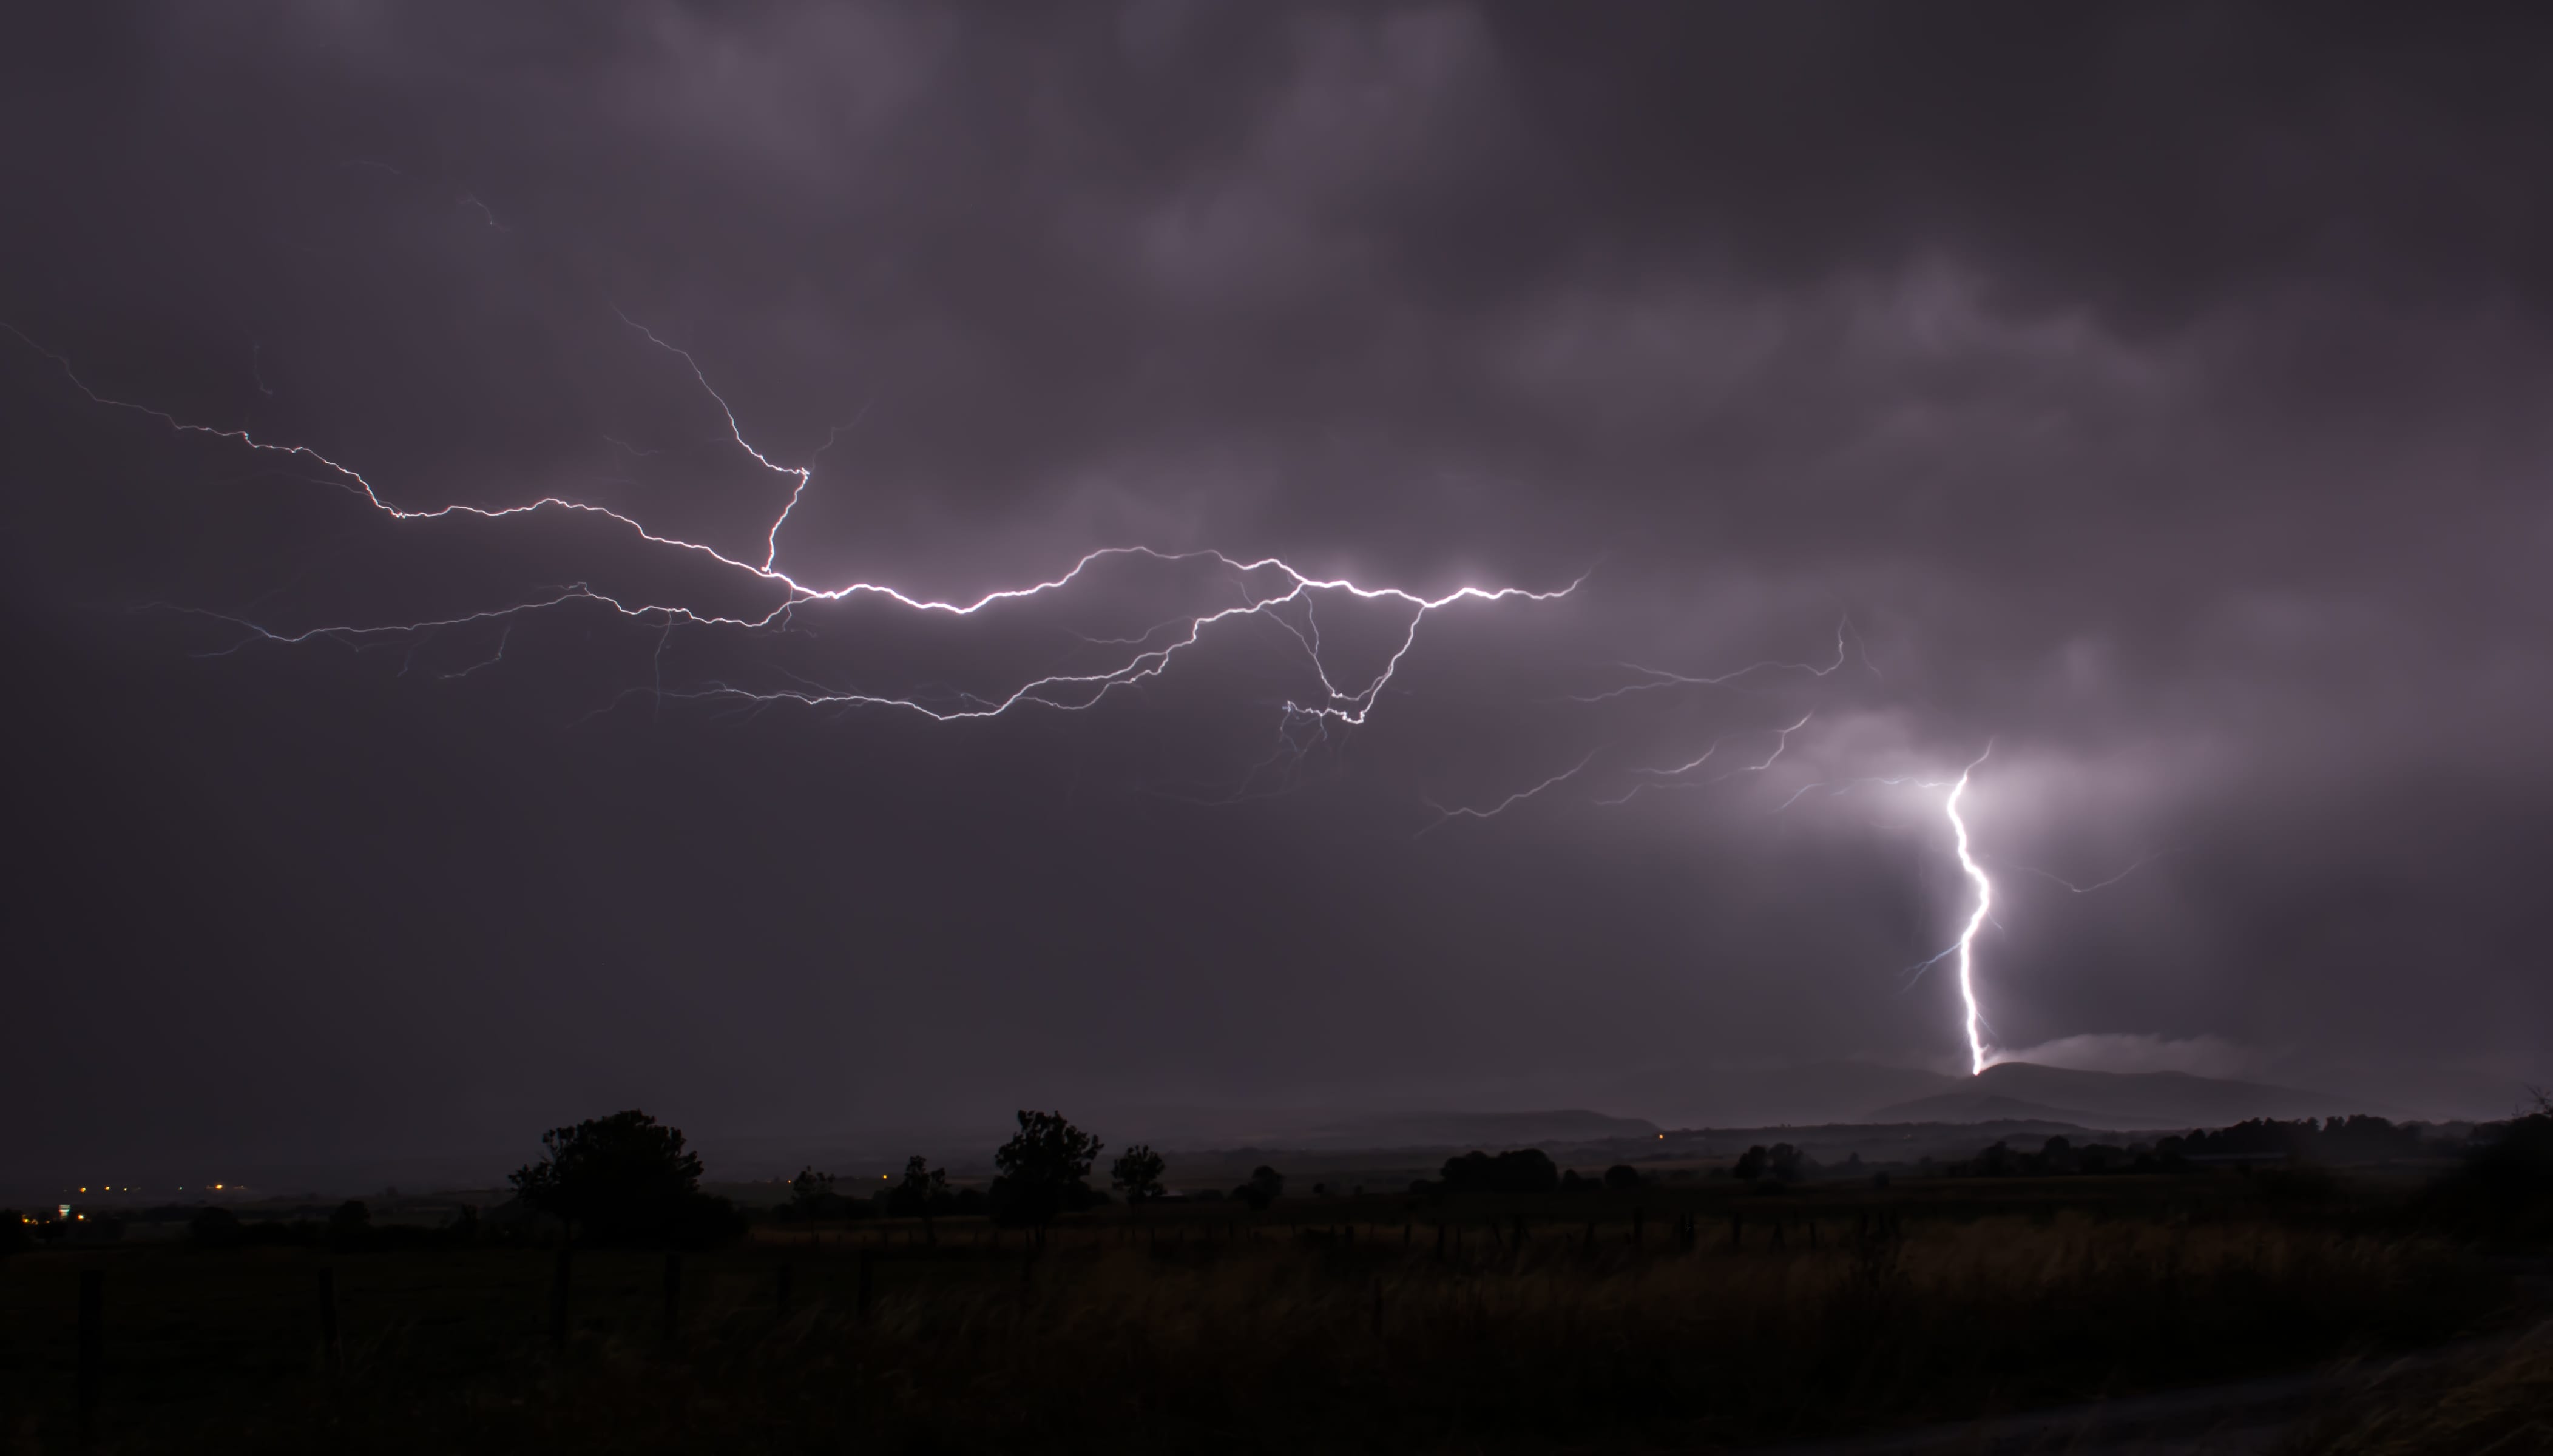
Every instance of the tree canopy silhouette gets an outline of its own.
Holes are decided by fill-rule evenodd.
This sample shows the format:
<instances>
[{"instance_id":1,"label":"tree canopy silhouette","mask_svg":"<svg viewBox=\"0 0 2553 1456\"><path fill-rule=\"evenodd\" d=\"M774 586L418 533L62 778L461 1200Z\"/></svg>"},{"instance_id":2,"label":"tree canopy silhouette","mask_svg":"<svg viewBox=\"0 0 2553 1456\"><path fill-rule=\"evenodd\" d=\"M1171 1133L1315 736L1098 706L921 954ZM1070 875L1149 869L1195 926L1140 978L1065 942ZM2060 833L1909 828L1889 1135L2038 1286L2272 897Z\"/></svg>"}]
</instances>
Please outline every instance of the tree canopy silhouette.
<instances>
[{"instance_id":1,"label":"tree canopy silhouette","mask_svg":"<svg viewBox=\"0 0 2553 1456\"><path fill-rule=\"evenodd\" d=\"M845 1216L849 1210L849 1201L837 1191L835 1176L815 1170L810 1166L802 1167L802 1173L790 1181L791 1199L781 1212L793 1220L805 1221Z\"/></svg>"},{"instance_id":2,"label":"tree canopy silhouette","mask_svg":"<svg viewBox=\"0 0 2553 1456\"><path fill-rule=\"evenodd\" d=\"M937 1242L932 1220L935 1214L948 1210L953 1201L944 1169L932 1168L925 1157L917 1154L908 1158L903 1179L890 1190L887 1201L888 1213L901 1217L919 1217L923 1220L926 1242Z\"/></svg>"},{"instance_id":3,"label":"tree canopy silhouette","mask_svg":"<svg viewBox=\"0 0 2553 1456\"><path fill-rule=\"evenodd\" d=\"M1812 1166L1803 1150L1793 1144L1781 1143L1768 1148L1761 1145L1751 1146L1737 1159L1731 1170L1734 1177L1751 1183L1769 1178L1778 1183L1797 1182Z\"/></svg>"},{"instance_id":4,"label":"tree canopy silhouette","mask_svg":"<svg viewBox=\"0 0 2553 1456\"><path fill-rule=\"evenodd\" d=\"M1124 1194L1131 1205L1163 1196L1162 1178L1166 1168L1166 1159L1147 1145L1130 1146L1111 1166L1111 1184Z\"/></svg>"},{"instance_id":5,"label":"tree canopy silhouette","mask_svg":"<svg viewBox=\"0 0 2553 1456\"><path fill-rule=\"evenodd\" d=\"M557 1216L596 1243L668 1241L686 1244L720 1243L740 1230L740 1220L729 1202L700 1193L701 1160L686 1149L683 1133L638 1110L631 1109L543 1133L544 1157L508 1176L525 1207Z\"/></svg>"},{"instance_id":6,"label":"tree canopy silhouette","mask_svg":"<svg viewBox=\"0 0 2553 1456\"><path fill-rule=\"evenodd\" d=\"M1271 1166L1262 1165L1254 1169L1248 1181L1233 1190L1232 1196L1242 1201L1255 1210L1264 1210L1283 1193L1284 1177Z\"/></svg>"},{"instance_id":7,"label":"tree canopy silhouette","mask_svg":"<svg viewBox=\"0 0 2553 1456\"><path fill-rule=\"evenodd\" d=\"M1492 1155L1477 1150L1446 1161L1441 1172L1441 1188L1448 1193L1484 1192L1491 1193L1548 1193L1560 1187L1560 1171L1548 1154L1538 1149L1518 1149Z\"/></svg>"},{"instance_id":8,"label":"tree canopy silhouette","mask_svg":"<svg viewBox=\"0 0 2553 1456\"><path fill-rule=\"evenodd\" d=\"M1078 1129L1058 1112L1039 1112L1023 1109L1017 1113L1019 1131L995 1153L996 1178L990 1192L997 1216L1005 1222L1028 1225L1042 1232L1062 1211L1087 1205L1093 1196L1085 1180L1103 1145L1099 1139Z\"/></svg>"}]
</instances>

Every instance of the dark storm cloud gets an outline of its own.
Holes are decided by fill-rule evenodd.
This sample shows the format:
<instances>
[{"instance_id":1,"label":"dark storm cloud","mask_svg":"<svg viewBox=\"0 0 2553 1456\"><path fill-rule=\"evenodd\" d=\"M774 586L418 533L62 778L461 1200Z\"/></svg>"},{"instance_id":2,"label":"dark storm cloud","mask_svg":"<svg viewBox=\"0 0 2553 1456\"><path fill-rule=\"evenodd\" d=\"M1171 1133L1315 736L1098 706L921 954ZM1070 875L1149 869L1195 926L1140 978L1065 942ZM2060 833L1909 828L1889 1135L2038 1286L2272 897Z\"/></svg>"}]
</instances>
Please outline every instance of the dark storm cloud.
<instances>
[{"instance_id":1,"label":"dark storm cloud","mask_svg":"<svg viewBox=\"0 0 2553 1456\"><path fill-rule=\"evenodd\" d=\"M636 1097L729 1128L924 1122L1076 1092L1158 1102L1318 1097L1623 1100L1621 1071L1759 1057L1947 1058L1957 1043L1939 980L1898 981L1954 923L1937 790L1844 781L1952 774L1993 739L1975 812L2008 903L1988 956L2005 1044L2412 1088L2405 1067L2543 1068L2543 808L2546 311L2544 23L2528 9L1272 6L1111 8L333 6L98 8L11 21L5 315L109 393L326 450L407 504L577 495L751 556L790 482L744 460L681 364L630 335L615 307L695 352L756 444L793 463L835 436L782 543L793 572L971 595L1122 541L1230 550L1420 586L1591 579L1570 601L1437 615L1377 720L1285 780L1250 778L1299 667L1250 633L1095 716L946 728L884 717L609 707L629 687L780 671L972 681L1167 587L1132 574L1074 618L961 633L836 608L776 645L563 612L512 633L187 660L221 639L125 606L166 600L298 623L464 612L569 579L653 592L751 594L576 523L389 528L295 469L88 406L31 351L6 375L18 673L53 726L47 773L23 785L37 988L12 1065L72 1096L47 1148L326 1141L388 1114L420 1146ZM1640 663L1698 676L1764 659L1826 664L1849 613L1842 667L1583 703ZM1771 770L1598 805L1712 742L1752 764L1813 709ZM1435 804L1489 805L1586 759L1587 771L1490 821L1432 825ZM2092 881L2162 849L2134 878L2082 897L2020 867ZM238 1102L144 1114L203 1081Z\"/></svg>"}]
</instances>

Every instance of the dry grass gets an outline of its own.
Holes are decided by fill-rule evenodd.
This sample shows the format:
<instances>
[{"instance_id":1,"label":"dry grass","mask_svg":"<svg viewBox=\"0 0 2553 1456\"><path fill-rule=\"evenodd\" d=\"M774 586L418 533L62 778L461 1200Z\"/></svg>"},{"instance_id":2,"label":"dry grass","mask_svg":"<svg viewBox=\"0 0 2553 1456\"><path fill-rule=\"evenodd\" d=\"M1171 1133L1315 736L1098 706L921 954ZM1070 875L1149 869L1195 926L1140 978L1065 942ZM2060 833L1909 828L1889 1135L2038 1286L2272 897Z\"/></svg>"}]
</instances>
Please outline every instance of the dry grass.
<instances>
[{"instance_id":1,"label":"dry grass","mask_svg":"<svg viewBox=\"0 0 2553 1456\"><path fill-rule=\"evenodd\" d=\"M843 1257L798 1261L799 1308L775 1324L767 1255L735 1254L723 1280L703 1260L678 1349L665 1349L642 1294L556 1362L524 1347L466 1369L423 1356L432 1331L391 1320L355 1339L347 1375L331 1393L312 1374L122 1426L120 1449L921 1451L1417 1449L1447 1451L1732 1444L1862 1429L2229 1378L2453 1336L2496 1305L2498 1288L2484 1270L2443 1245L2251 1221L2198 1227L2041 1214L1913 1226L1905 1240L1828 1240L1825 1249L1665 1251L1543 1236L1519 1251L1469 1243L1470 1260L1438 1260L1426 1238L1347 1246L1309 1237L1147 1247L1062 1247L1034 1265L962 1244L879 1259L874 1302L859 1315Z\"/></svg>"},{"instance_id":2,"label":"dry grass","mask_svg":"<svg viewBox=\"0 0 2553 1456\"><path fill-rule=\"evenodd\" d=\"M2503 1350L2434 1368L2374 1379L2330 1415L2304 1424L2284 1448L2294 1456L2542 1456L2553 1451L2553 1326L2542 1326Z\"/></svg>"}]
</instances>

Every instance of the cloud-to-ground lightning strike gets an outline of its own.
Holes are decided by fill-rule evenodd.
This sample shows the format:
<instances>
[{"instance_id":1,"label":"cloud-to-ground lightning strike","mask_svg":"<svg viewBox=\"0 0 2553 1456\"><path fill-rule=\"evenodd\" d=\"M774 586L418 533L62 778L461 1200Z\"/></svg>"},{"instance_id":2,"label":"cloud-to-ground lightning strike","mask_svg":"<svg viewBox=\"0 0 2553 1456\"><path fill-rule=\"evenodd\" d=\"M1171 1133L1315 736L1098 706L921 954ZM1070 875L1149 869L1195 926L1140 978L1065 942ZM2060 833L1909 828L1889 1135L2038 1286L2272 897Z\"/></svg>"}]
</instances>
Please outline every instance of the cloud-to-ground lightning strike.
<instances>
[{"instance_id":1,"label":"cloud-to-ground lightning strike","mask_svg":"<svg viewBox=\"0 0 2553 1456\"><path fill-rule=\"evenodd\" d=\"M937 600L869 580L822 587L801 580L777 566L781 530L813 480L814 464L791 466L773 460L744 436L734 411L694 357L621 313L620 321L658 348L679 357L723 415L732 441L761 468L793 481L786 500L761 535L766 552L758 563L702 542L659 533L623 511L556 495L496 507L459 503L417 508L394 503L364 473L308 445L261 440L249 430L185 422L163 409L102 394L79 376L70 360L10 325L0 325L56 365L79 393L99 406L140 413L178 433L206 436L317 467L334 483L393 522L431 522L460 516L495 521L546 512L598 518L667 551L693 555L771 588L777 600L759 616L705 612L678 603L625 600L578 582L536 599L432 620L372 624L337 623L285 631L204 608L171 607L236 626L244 635L227 652L259 642L290 645L323 639L353 643L480 622L504 621L577 602L590 602L634 619L747 630L771 627L802 606L874 596L918 612L969 617L997 606L1061 592L1102 562L1121 559L1213 564L1231 574L1240 592L1236 604L1166 621L1122 645L1139 649L1102 670L1038 676L996 694L958 693L931 702L918 695L840 690L814 684L774 692L716 681L691 689L642 688L656 699L727 699L754 703L901 709L940 721L991 718L1029 705L1075 712L1094 706L1116 689L1155 679L1211 628L1237 618L1259 616L1278 621L1303 644L1318 681L1320 696L1283 702L1284 717L1353 727L1365 723L1415 644L1420 624L1430 612L1463 602L1549 601L1572 594L1586 577L1550 588L1461 586L1435 595L1308 573L1274 556L1240 559L1215 550L1164 551L1144 546L1105 547L1088 552L1053 578L988 591L971 600ZM1340 683L1323 656L1309 610L1320 593L1406 610L1398 640L1372 677ZM1279 608L1301 601L1310 632L1285 619ZM857 419L830 432L821 452Z\"/></svg>"},{"instance_id":2,"label":"cloud-to-ground lightning strike","mask_svg":"<svg viewBox=\"0 0 2553 1456\"><path fill-rule=\"evenodd\" d=\"M1051 578L990 590L969 600L936 600L870 580L820 587L780 567L781 533L814 482L815 461L860 418L833 427L806 464L785 465L756 446L695 356L614 309L622 323L652 346L678 358L719 410L730 441L761 468L788 480L786 495L761 532L761 560L653 530L632 514L555 494L508 506L397 504L361 471L307 445L263 440L249 430L190 423L154 406L109 396L88 385L69 360L5 323L0 325L55 365L79 393L100 407L139 413L177 433L211 437L309 467L391 522L426 523L459 517L496 521L545 513L594 518L654 547L700 559L773 591L768 611L711 612L679 603L624 599L578 581L529 599L426 620L275 628L232 613L168 603L152 604L236 627L239 639L206 655L223 656L257 644L292 645L327 640L359 647L491 622L502 629L489 657L434 676L449 681L500 667L520 618L584 602L659 626L654 683L624 690L664 702L722 699L746 706L876 707L904 710L941 722L999 717L1019 707L1089 710L1116 690L1158 677L1217 625L1245 616L1274 620L1299 645L1316 686L1313 696L1283 700L1276 749L1251 776L1321 741L1329 725L1365 724L1411 651L1427 614L1462 602L1546 601L1571 595L1586 578L1549 588L1463 586L1435 595L1308 573L1276 557L1238 558L1213 550L1170 552L1144 546L1105 547L1088 552ZM1083 645L1125 649L1113 663L1091 671L1039 675L993 694L948 689L938 695L848 690L807 680L776 689L716 681L670 687L661 678L664 646L678 624L747 631L785 625L796 608L873 596L915 612L963 617L1067 590L1100 564L1119 559L1209 564L1228 574L1238 595L1228 605L1164 619L1134 636L1072 635ZM1977 988L1976 940L1992 919L1993 883L1973 851L1961 804L1981 756L1949 785L1944 804L1958 863L1976 894L1958 939L1911 974L1955 956L1972 1074L1989 1066L1988 1029ZM1325 655L1316 604L1321 596L1398 607L1406 614L1378 671L1342 681ZM1686 763L1626 769L1630 786L1595 802L1619 806L1651 788L1695 788L1771 771L1813 714L1777 727L1769 754L1704 778L1727 735ZM1854 639L1847 619L1839 622L1831 663L1756 662L1728 673L1703 676L1629 664L1643 680L1569 700L1594 704L1669 686L1729 686L1752 675L1783 670L1827 678L1847 662ZM1484 805L1427 804L1437 815L1420 834L1457 819L1486 820L1583 777L1604 753L1600 748L1547 779ZM1820 786L1838 792L1859 783L1920 781L1886 779L1810 782L1792 791L1776 813ZM637 459L663 452L612 439L610 444ZM2146 860L2106 881L2067 888L2084 893L2127 877Z\"/></svg>"},{"instance_id":3,"label":"cloud-to-ground lightning strike","mask_svg":"<svg viewBox=\"0 0 2553 1456\"><path fill-rule=\"evenodd\" d=\"M1944 811L1953 830L1955 853L1962 870L1976 888L1976 903L1957 941L1958 985L1965 1012L1964 1029L1971 1056L1971 1075L1982 1073L1988 1064L1981 1025L1982 1018L1975 984L1974 942L1991 913L1993 883L1972 855L1968 829L1959 807L1976 766L1984 762L1984 753L1963 772L1944 799Z\"/></svg>"}]
</instances>

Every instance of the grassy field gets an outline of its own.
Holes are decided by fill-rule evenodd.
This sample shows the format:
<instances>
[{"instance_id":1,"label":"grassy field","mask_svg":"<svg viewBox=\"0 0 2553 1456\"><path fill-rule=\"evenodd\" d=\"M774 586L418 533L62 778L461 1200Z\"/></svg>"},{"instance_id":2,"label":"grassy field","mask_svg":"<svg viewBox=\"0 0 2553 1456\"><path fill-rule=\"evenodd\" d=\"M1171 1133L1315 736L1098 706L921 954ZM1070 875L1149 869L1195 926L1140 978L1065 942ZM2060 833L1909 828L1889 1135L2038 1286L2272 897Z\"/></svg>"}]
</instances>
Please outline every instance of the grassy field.
<instances>
[{"instance_id":1,"label":"grassy field","mask_svg":"<svg viewBox=\"0 0 2553 1456\"><path fill-rule=\"evenodd\" d=\"M1401 1198L1288 1200L1260 1215L1208 1203L1063 1225L1034 1260L1019 1233L944 1218L931 1245L915 1224L761 1230L745 1247L683 1259L669 1336L664 1255L580 1250L573 1256L568 1348L552 1350L553 1253L532 1247L359 1255L140 1243L22 1256L0 1267L0 1442L26 1453L72 1448L79 1270L104 1270L101 1440L110 1450L652 1450L792 1451L1555 1450L1736 1446L2166 1388L2443 1340L2513 1317L2505 1281L2456 1246L2388 1231L2383 1196L2217 1177L1910 1182L1897 1191L1828 1188L1753 1198L1726 1189L1411 1203ZM320 1269L332 1277L340 1350L333 1377L320 1336Z\"/></svg>"},{"instance_id":2,"label":"grassy field","mask_svg":"<svg viewBox=\"0 0 2553 1456\"><path fill-rule=\"evenodd\" d=\"M2553 1451L2553 1325L2543 1325L2494 1352L2410 1372L2373 1371L2330 1409L2303 1423L2282 1447L2281 1456L2538 1456Z\"/></svg>"}]
</instances>

